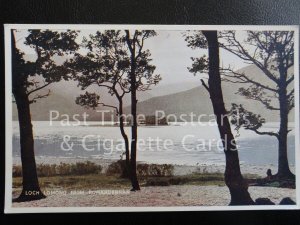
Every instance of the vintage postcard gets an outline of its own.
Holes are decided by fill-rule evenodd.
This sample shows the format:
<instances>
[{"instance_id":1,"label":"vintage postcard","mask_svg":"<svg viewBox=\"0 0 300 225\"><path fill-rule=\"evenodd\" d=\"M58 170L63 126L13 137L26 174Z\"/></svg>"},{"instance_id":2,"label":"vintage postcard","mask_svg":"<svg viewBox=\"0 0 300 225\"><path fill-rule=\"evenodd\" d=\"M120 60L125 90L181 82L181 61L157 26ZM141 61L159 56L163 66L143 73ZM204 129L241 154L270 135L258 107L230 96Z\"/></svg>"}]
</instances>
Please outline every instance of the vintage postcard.
<instances>
[{"instance_id":1,"label":"vintage postcard","mask_svg":"<svg viewBox=\"0 0 300 225\"><path fill-rule=\"evenodd\" d=\"M49 212L164 211L282 209L299 209L299 156L299 32L297 26L213 26L191 25L49 25L9 24L5 26L6 98L6 170L5 213Z\"/></svg>"}]
</instances>

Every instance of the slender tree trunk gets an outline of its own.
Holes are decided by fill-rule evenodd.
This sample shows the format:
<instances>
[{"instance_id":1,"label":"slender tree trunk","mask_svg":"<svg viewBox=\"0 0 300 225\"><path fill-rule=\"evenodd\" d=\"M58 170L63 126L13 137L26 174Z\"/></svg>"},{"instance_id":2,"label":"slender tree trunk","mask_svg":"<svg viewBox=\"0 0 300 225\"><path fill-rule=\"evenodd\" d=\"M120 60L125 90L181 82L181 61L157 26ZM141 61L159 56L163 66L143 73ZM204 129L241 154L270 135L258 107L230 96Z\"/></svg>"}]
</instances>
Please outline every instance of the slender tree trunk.
<instances>
[{"instance_id":1,"label":"slender tree trunk","mask_svg":"<svg viewBox=\"0 0 300 225\"><path fill-rule=\"evenodd\" d=\"M36 168L36 165L34 153L34 144L32 126L31 122L30 107L30 103L26 92L25 79L22 75L22 71L19 71L18 62L18 58L14 34L12 29L11 33L12 45L12 89L14 97L16 102L18 113L19 124L20 134L21 158L22 165L23 187L21 194L15 201L28 201L41 199L46 197L40 190Z\"/></svg>"},{"instance_id":2,"label":"slender tree trunk","mask_svg":"<svg viewBox=\"0 0 300 225\"><path fill-rule=\"evenodd\" d=\"M281 76L282 78L280 82L279 93L280 116L280 124L278 140L278 171L276 175L275 176L280 179L294 179L295 175L290 171L289 166L287 152L287 146L288 124L288 115L289 111L288 106L287 93L286 80L284 76L281 71Z\"/></svg>"},{"instance_id":3,"label":"slender tree trunk","mask_svg":"<svg viewBox=\"0 0 300 225\"><path fill-rule=\"evenodd\" d=\"M124 126L124 122L123 107L123 103L122 99L119 99L119 116L120 130L125 143L125 148L126 162L126 166L128 170L130 166L129 149L129 142L128 137L125 131Z\"/></svg>"},{"instance_id":4,"label":"slender tree trunk","mask_svg":"<svg viewBox=\"0 0 300 225\"><path fill-rule=\"evenodd\" d=\"M130 59L131 66L130 77L131 102L131 114L132 118L131 131L131 142L130 163L130 174L132 187L132 191L140 190L140 189L137 177L136 167L136 163L137 141L137 112L136 108L137 104L136 89L136 62L135 43L134 37L131 41L130 37L130 33L129 30L125 30L126 36L126 41L131 54Z\"/></svg>"},{"instance_id":5,"label":"slender tree trunk","mask_svg":"<svg viewBox=\"0 0 300 225\"><path fill-rule=\"evenodd\" d=\"M226 160L225 178L225 182L229 189L231 196L231 200L230 205L247 205L254 204L253 200L252 200L248 191L248 183L244 180L240 170L239 159L235 140L231 130L229 121L226 115L226 111L222 93L221 80L219 69L219 46L217 36L217 31L202 31L208 41L209 61L209 79L208 83L210 96L213 107L214 113L216 117L219 131L222 141L224 149Z\"/></svg>"},{"instance_id":6,"label":"slender tree trunk","mask_svg":"<svg viewBox=\"0 0 300 225\"><path fill-rule=\"evenodd\" d=\"M132 189L133 191L140 190L140 188L137 176L136 167L137 143L137 107L136 86L135 65L135 57L134 55L130 58L132 58L131 75L131 106L132 122L131 131L132 135L131 146L131 155L130 159L131 167L131 175Z\"/></svg>"},{"instance_id":7,"label":"slender tree trunk","mask_svg":"<svg viewBox=\"0 0 300 225\"><path fill-rule=\"evenodd\" d=\"M131 53L130 59L131 63L130 79L131 101L131 114L132 118L131 131L131 142L130 163L130 172L132 187L132 191L140 190L140 188L137 176L137 170L136 172L137 167L136 163L137 147L137 98L136 93L137 89L136 78L136 55L135 51L136 51L135 45L136 45L134 38L131 41L130 38L129 30L126 30L126 41Z\"/></svg>"}]
</instances>

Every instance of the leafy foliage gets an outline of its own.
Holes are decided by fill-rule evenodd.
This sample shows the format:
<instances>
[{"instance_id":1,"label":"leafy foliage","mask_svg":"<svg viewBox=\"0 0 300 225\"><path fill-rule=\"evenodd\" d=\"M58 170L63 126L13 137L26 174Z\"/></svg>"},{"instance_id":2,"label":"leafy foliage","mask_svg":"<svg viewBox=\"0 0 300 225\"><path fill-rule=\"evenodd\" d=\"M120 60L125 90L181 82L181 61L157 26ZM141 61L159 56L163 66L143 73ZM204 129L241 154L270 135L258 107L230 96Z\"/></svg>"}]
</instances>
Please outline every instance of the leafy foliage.
<instances>
[{"instance_id":1,"label":"leafy foliage","mask_svg":"<svg viewBox=\"0 0 300 225\"><path fill-rule=\"evenodd\" d=\"M247 110L240 104L240 105L233 103L231 109L230 109L231 123L236 126L236 130L238 130L242 127L244 127L246 129L257 129L261 128L264 123L265 123L265 119L260 116L262 115L256 114L255 114Z\"/></svg>"},{"instance_id":2,"label":"leafy foliage","mask_svg":"<svg viewBox=\"0 0 300 225\"><path fill-rule=\"evenodd\" d=\"M28 96L33 93L46 87L51 83L60 81L62 79L67 80L71 77L68 76L69 70L62 65L57 65L52 57L57 56L61 56L72 53L80 47L76 42L77 32L68 30L62 32L46 30L28 30L29 34L26 38L24 44L35 50L36 56L36 61L26 61L24 58L24 53L22 52L15 46L16 57L13 60L13 91L24 90ZM48 93L35 95L30 101L30 103L36 102L37 99L43 98L49 96L49 91ZM36 79L39 75L42 79Z\"/></svg>"},{"instance_id":3,"label":"leafy foliage","mask_svg":"<svg viewBox=\"0 0 300 225\"><path fill-rule=\"evenodd\" d=\"M206 56L205 55L199 58L197 58L191 57L192 62L193 60L192 67L188 67L189 72L193 73L195 75L198 73L207 73L208 69L208 60Z\"/></svg>"},{"instance_id":4,"label":"leafy foliage","mask_svg":"<svg viewBox=\"0 0 300 225\"><path fill-rule=\"evenodd\" d=\"M197 49L198 48L203 49L207 49L208 47L207 41L205 37L202 32L203 31L189 31L185 33L184 32L184 36L186 43L187 41L187 46L193 49ZM192 62L192 67L188 67L189 72L193 73L195 75L198 73L208 73L208 59L206 55L203 55L203 56L195 58L196 57L191 57Z\"/></svg>"},{"instance_id":5,"label":"leafy foliage","mask_svg":"<svg viewBox=\"0 0 300 225\"><path fill-rule=\"evenodd\" d=\"M130 86L130 69L131 61L130 54L125 37L125 33L120 30L107 30L102 32L98 31L88 37L84 37L82 45L88 52L85 54L77 54L65 64L72 72L73 78L78 81L78 85L84 90L90 86L95 84L102 88L107 88L108 93L120 100L124 97L123 96L131 91ZM154 75L155 66L151 65L150 50L141 50L138 52L139 56L136 62L136 76L137 80L136 87L137 91L143 91L148 90L151 85L156 85L161 79L160 75ZM76 103L85 106L95 108L100 104L110 106L100 101L100 96L95 93L90 93L86 92L84 95L80 95L76 100ZM135 31L136 38L141 35L144 39L141 42L141 49L145 39L154 36L156 32L148 31Z\"/></svg>"},{"instance_id":6,"label":"leafy foliage","mask_svg":"<svg viewBox=\"0 0 300 225\"><path fill-rule=\"evenodd\" d=\"M207 40L206 39L202 32L203 31L189 31L184 34L185 40L187 43L188 47L191 47L193 49L199 48L206 49L208 48Z\"/></svg>"},{"instance_id":7,"label":"leafy foliage","mask_svg":"<svg viewBox=\"0 0 300 225\"><path fill-rule=\"evenodd\" d=\"M246 88L239 88L237 93L241 95L241 96L245 96L246 98L258 101L264 105L267 109L274 110L279 110L279 108L278 107L273 105L273 97L274 99L275 95L269 95L267 91L262 87L253 84Z\"/></svg>"},{"instance_id":8,"label":"leafy foliage","mask_svg":"<svg viewBox=\"0 0 300 225\"><path fill-rule=\"evenodd\" d=\"M87 108L91 108L95 109L98 106L99 102L100 96L94 93L85 92L85 94L81 94L80 96L76 98L76 104L83 106Z\"/></svg>"},{"instance_id":9,"label":"leafy foliage","mask_svg":"<svg viewBox=\"0 0 300 225\"><path fill-rule=\"evenodd\" d=\"M247 130L251 130L257 133L258 134L263 135L278 136L278 133L270 132L263 132L259 131L259 130L263 125L266 121L265 120L260 114L256 114L247 110L242 106L244 105L232 103L232 106L229 113L230 117L230 122L235 126L235 130L239 132L240 128L242 128L242 127Z\"/></svg>"}]
</instances>

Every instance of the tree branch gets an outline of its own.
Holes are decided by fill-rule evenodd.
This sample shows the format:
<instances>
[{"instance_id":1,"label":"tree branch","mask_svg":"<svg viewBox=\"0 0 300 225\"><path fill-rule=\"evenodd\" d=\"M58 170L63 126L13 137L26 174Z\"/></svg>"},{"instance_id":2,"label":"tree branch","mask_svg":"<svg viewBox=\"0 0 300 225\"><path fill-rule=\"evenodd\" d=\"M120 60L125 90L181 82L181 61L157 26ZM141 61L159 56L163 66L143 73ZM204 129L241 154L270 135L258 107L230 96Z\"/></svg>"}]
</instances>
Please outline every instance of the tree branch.
<instances>
[{"instance_id":1,"label":"tree branch","mask_svg":"<svg viewBox=\"0 0 300 225\"><path fill-rule=\"evenodd\" d=\"M293 75L286 81L287 85L289 85L294 79L294 75Z\"/></svg>"},{"instance_id":2,"label":"tree branch","mask_svg":"<svg viewBox=\"0 0 300 225\"><path fill-rule=\"evenodd\" d=\"M46 83L45 85L38 87L35 89L28 92L27 91L27 96L28 96L33 93L37 91L42 89L51 84L52 83Z\"/></svg>"},{"instance_id":3,"label":"tree branch","mask_svg":"<svg viewBox=\"0 0 300 225\"><path fill-rule=\"evenodd\" d=\"M263 132L256 130L258 129L253 128L249 128L245 127L246 130L251 130L255 132L256 134L263 135L267 135L272 136L279 137L279 134L278 133L270 132Z\"/></svg>"},{"instance_id":4,"label":"tree branch","mask_svg":"<svg viewBox=\"0 0 300 225\"><path fill-rule=\"evenodd\" d=\"M236 72L229 68L225 68L227 69L222 68L222 71L228 71L234 75L232 75L224 73L222 73L224 76L238 80L242 81L241 82L237 81L233 81L229 79L222 79L228 82L235 83L251 83L270 91L277 93L278 91L279 90L270 87L258 82L251 79L245 75L246 74Z\"/></svg>"},{"instance_id":5,"label":"tree branch","mask_svg":"<svg viewBox=\"0 0 300 225\"><path fill-rule=\"evenodd\" d=\"M29 100L29 104L35 103L37 100L38 99L40 99L45 98L49 96L51 91L49 90L48 89L48 93L41 95L37 95L34 97L32 98L34 99Z\"/></svg>"},{"instance_id":6,"label":"tree branch","mask_svg":"<svg viewBox=\"0 0 300 225\"><path fill-rule=\"evenodd\" d=\"M119 111L118 107L111 105L110 105L103 103L102 104L101 102L97 104L100 105L107 107L114 108L116 110L116 114L119 115Z\"/></svg>"},{"instance_id":7,"label":"tree branch","mask_svg":"<svg viewBox=\"0 0 300 225\"><path fill-rule=\"evenodd\" d=\"M252 62L255 65L261 70L263 71L263 72L266 76L277 84L278 84L279 81L278 80L268 69L252 56L249 53L236 38L235 35L235 33L231 32L230 35L224 35L223 37L227 38L231 43L228 47L227 45L220 43L220 45L221 47L237 56L242 59L248 61ZM238 49L236 50L232 49L232 47L236 47Z\"/></svg>"},{"instance_id":8,"label":"tree branch","mask_svg":"<svg viewBox=\"0 0 300 225\"><path fill-rule=\"evenodd\" d=\"M210 92L209 88L206 83L205 83L203 79L201 79L201 82L202 84L208 92Z\"/></svg>"}]
</instances>

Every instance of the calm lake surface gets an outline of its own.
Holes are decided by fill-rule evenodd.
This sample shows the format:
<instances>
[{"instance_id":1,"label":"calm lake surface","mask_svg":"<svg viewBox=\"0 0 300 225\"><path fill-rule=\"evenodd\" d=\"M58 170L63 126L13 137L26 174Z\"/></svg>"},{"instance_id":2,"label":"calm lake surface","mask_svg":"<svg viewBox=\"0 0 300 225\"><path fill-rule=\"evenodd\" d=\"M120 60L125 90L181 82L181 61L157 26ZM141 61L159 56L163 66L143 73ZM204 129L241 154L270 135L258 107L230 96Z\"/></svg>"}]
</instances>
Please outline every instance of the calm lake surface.
<instances>
[{"instance_id":1,"label":"calm lake surface","mask_svg":"<svg viewBox=\"0 0 300 225\"><path fill-rule=\"evenodd\" d=\"M137 156L137 160L152 163L168 163L186 165L207 164L217 164L223 165L225 159L217 127L215 124L207 123L195 124L197 123L174 123L167 126L138 126L138 137L139 145ZM88 122L88 126L83 125L77 126L63 126L57 121L50 126L49 122L45 121L35 121L33 124L35 143L35 150L36 156L41 157L53 156L57 157L84 158L96 158L119 159L124 149L122 137L119 128L115 126L103 126L101 122ZM250 131L240 130L240 134L236 139L239 146L239 154L241 163L248 164L261 165L270 164L277 165L278 150L277 147L277 139L274 137L258 135ZM20 156L19 131L18 123L13 121L13 155L16 157ZM295 136L293 131L289 133L288 142L288 154L290 166L295 164ZM279 123L267 123L264 127L263 131L277 131ZM130 128L126 127L127 134L130 134ZM290 122L289 126L293 129L294 125Z\"/></svg>"}]
</instances>

